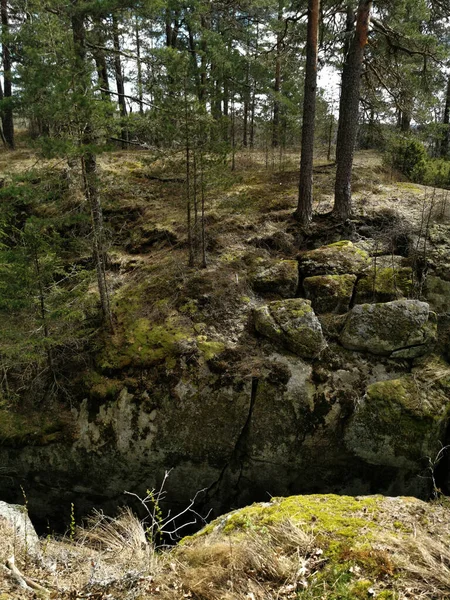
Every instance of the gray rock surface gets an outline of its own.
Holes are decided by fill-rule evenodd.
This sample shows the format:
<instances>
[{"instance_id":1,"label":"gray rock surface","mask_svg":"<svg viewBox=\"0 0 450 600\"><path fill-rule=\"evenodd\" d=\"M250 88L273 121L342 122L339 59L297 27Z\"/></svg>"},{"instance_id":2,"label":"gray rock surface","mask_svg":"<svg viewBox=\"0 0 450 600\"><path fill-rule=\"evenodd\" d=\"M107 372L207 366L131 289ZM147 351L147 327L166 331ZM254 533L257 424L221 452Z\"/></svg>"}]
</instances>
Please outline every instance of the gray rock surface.
<instances>
[{"instance_id":1,"label":"gray rock surface","mask_svg":"<svg viewBox=\"0 0 450 600\"><path fill-rule=\"evenodd\" d=\"M299 281L298 266L297 261L291 260L281 260L263 264L257 270L252 282L254 291L262 295L267 295L278 296L282 298L291 298L296 296Z\"/></svg>"},{"instance_id":2,"label":"gray rock surface","mask_svg":"<svg viewBox=\"0 0 450 600\"><path fill-rule=\"evenodd\" d=\"M377 355L391 356L397 358L412 358L424 355L430 351L436 339L437 333L437 321L435 313L431 312L428 304L417 300L399 300L386 303L357 305L350 311L340 337L341 344L346 348L352 350L367 352Z\"/></svg>"},{"instance_id":3,"label":"gray rock surface","mask_svg":"<svg viewBox=\"0 0 450 600\"><path fill-rule=\"evenodd\" d=\"M38 556L40 553L40 546L39 539L25 507L20 505L9 504L0 500L0 521L6 521L11 527L17 539L17 541L28 554L34 556Z\"/></svg>"},{"instance_id":4,"label":"gray rock surface","mask_svg":"<svg viewBox=\"0 0 450 600\"><path fill-rule=\"evenodd\" d=\"M369 267L371 262L368 253L358 248L351 241L341 241L313 250L300 253L298 258L300 273L305 277L310 277L320 275L328 275L359 274Z\"/></svg>"},{"instance_id":5,"label":"gray rock surface","mask_svg":"<svg viewBox=\"0 0 450 600\"><path fill-rule=\"evenodd\" d=\"M262 335L276 342L302 358L314 358L327 346L323 335L321 326L308 300L298 298L272 302L254 310L254 321L256 330Z\"/></svg>"}]
</instances>

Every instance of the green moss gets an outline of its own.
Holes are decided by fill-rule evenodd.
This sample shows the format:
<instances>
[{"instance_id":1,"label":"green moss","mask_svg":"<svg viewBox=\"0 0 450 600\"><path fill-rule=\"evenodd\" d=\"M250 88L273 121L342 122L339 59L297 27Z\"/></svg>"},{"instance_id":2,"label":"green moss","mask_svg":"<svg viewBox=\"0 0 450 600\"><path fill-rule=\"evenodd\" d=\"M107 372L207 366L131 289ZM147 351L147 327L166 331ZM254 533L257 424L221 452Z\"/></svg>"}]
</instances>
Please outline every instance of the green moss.
<instances>
[{"instance_id":1,"label":"green moss","mask_svg":"<svg viewBox=\"0 0 450 600\"><path fill-rule=\"evenodd\" d=\"M403 297L410 297L413 289L412 274L412 269L409 267L400 267L398 268L389 267L383 268L372 269L358 282L356 300L357 303L363 303L367 301L386 302Z\"/></svg>"},{"instance_id":2,"label":"green moss","mask_svg":"<svg viewBox=\"0 0 450 600\"><path fill-rule=\"evenodd\" d=\"M0 409L0 445L9 446L38 445L46 445L60 440L62 436L65 426L59 416L43 412L28 411L25 413L19 413L4 409Z\"/></svg>"},{"instance_id":3,"label":"green moss","mask_svg":"<svg viewBox=\"0 0 450 600\"><path fill-rule=\"evenodd\" d=\"M228 517L223 532L228 534L251 527L259 528L269 526L289 519L312 530L318 535L327 537L331 535L348 539L353 539L374 527L371 517L376 513L381 497L370 497L359 500L353 497L331 495L294 496L287 498L275 498L268 504L255 504L235 512Z\"/></svg>"},{"instance_id":4,"label":"green moss","mask_svg":"<svg viewBox=\"0 0 450 600\"><path fill-rule=\"evenodd\" d=\"M207 361L212 359L224 351L225 347L224 343L214 341L210 341L204 336L198 336L197 341L198 347L201 353L202 352L204 357Z\"/></svg>"}]
</instances>

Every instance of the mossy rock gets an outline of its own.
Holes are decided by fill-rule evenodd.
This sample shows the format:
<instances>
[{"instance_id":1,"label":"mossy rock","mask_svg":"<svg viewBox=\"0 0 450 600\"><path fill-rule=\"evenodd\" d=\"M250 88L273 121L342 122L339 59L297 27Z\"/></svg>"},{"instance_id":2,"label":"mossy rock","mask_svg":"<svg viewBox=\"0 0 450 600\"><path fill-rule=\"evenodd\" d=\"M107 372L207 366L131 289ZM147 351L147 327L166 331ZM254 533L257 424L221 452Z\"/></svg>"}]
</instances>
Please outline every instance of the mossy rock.
<instances>
[{"instance_id":1,"label":"mossy rock","mask_svg":"<svg viewBox=\"0 0 450 600\"><path fill-rule=\"evenodd\" d=\"M356 275L347 274L343 275L325 275L306 278L303 282L306 297L311 301L313 309L317 314L328 313L346 313L349 309L350 302L352 297L355 283L357 279Z\"/></svg>"},{"instance_id":2,"label":"mossy rock","mask_svg":"<svg viewBox=\"0 0 450 600\"><path fill-rule=\"evenodd\" d=\"M320 323L311 307L310 301L303 299L291 299L287 300L275 301L254 310L254 322L256 331L262 335L274 341L294 353L304 358L313 358L320 354L326 346Z\"/></svg>"},{"instance_id":3,"label":"mossy rock","mask_svg":"<svg viewBox=\"0 0 450 600\"><path fill-rule=\"evenodd\" d=\"M441 442L445 433L450 407L450 401L446 392L438 386L424 385L416 376L408 375L398 379L377 382L369 386L365 396L358 405L345 433L345 441L348 448L358 456L371 464L383 465L402 468L416 469L426 465L427 458L433 459L441 447Z\"/></svg>"},{"instance_id":4,"label":"mossy rock","mask_svg":"<svg viewBox=\"0 0 450 600\"><path fill-rule=\"evenodd\" d=\"M141 318L130 324L122 334L116 334L99 357L98 362L101 369L108 370L117 370L129 367L148 367L160 363L165 363L168 368L173 368L180 356L199 352L205 360L209 360L224 350L224 344L210 339L203 335L197 335L193 327L188 321L177 314L173 314L160 324L154 324L149 319Z\"/></svg>"},{"instance_id":5,"label":"mossy rock","mask_svg":"<svg viewBox=\"0 0 450 600\"><path fill-rule=\"evenodd\" d=\"M424 291L424 295L432 310L439 314L450 314L450 282L433 275L429 275L425 282Z\"/></svg>"},{"instance_id":6,"label":"mossy rock","mask_svg":"<svg viewBox=\"0 0 450 600\"><path fill-rule=\"evenodd\" d=\"M413 289L413 273L411 267L378 267L369 269L360 280L357 285L355 300L356 304L362 304L370 302L387 302L410 296Z\"/></svg>"},{"instance_id":7,"label":"mossy rock","mask_svg":"<svg viewBox=\"0 0 450 600\"><path fill-rule=\"evenodd\" d=\"M0 446L20 447L29 446L45 446L55 442L62 441L65 437L67 440L67 426L60 415L45 411L38 412L34 411L18 412L7 409L0 409Z\"/></svg>"},{"instance_id":8,"label":"mossy rock","mask_svg":"<svg viewBox=\"0 0 450 600\"><path fill-rule=\"evenodd\" d=\"M435 313L431 312L427 303L414 300L399 300L386 303L356 305L349 313L343 330L340 336L340 342L347 349L372 353L376 355L390 356L394 358L414 358L430 352L437 338L437 321Z\"/></svg>"},{"instance_id":9,"label":"mossy rock","mask_svg":"<svg viewBox=\"0 0 450 600\"><path fill-rule=\"evenodd\" d=\"M213 556L222 557L228 547L230 555L241 557L241 565L246 559L242 549L254 548L262 567L254 566L251 578L257 578L259 591L271 590L270 596L262 593L261 597L272 597L272 592L291 598L314 598L328 600L355 600L373 597L388 600L403 598L408 589L426 590L434 569L438 568L439 560L429 565L425 582L420 584L425 571L417 568L418 546L432 554L438 543L441 551L449 544L448 508L429 504L415 498L404 497L400 498L376 496L357 497L328 495L309 495L273 499L269 502L254 504L218 518L196 535L184 539L174 553L191 576ZM271 588L267 582L267 565L260 559L260 555L267 557L272 547L274 552L273 561L278 564L293 555L302 568L301 574L293 578L292 594L283 592L286 588L270 580ZM444 578L433 590L433 598L445 599L449 584ZM219 579L211 576L210 589L218 589ZM441 533L436 541L436 529Z\"/></svg>"},{"instance_id":10,"label":"mossy rock","mask_svg":"<svg viewBox=\"0 0 450 600\"><path fill-rule=\"evenodd\" d=\"M370 265L370 258L367 252L358 248L351 241L341 241L317 249L300 253L298 258L300 273L303 277L312 277L320 275L330 275L359 274L365 271Z\"/></svg>"},{"instance_id":11,"label":"mossy rock","mask_svg":"<svg viewBox=\"0 0 450 600\"><path fill-rule=\"evenodd\" d=\"M297 261L291 260L282 260L280 261L271 261L271 263L261 265L252 279L252 286L256 293L265 296L274 296L284 298L292 298L296 296L299 280L298 269L298 265Z\"/></svg>"}]
</instances>

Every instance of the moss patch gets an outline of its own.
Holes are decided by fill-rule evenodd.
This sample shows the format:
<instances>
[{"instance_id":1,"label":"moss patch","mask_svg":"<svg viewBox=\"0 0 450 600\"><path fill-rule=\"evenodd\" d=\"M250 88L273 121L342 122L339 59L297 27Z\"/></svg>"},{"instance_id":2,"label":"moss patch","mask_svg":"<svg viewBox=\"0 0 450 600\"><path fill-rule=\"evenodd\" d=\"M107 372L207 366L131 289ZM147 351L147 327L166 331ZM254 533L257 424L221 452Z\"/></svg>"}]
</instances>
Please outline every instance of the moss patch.
<instances>
[{"instance_id":1,"label":"moss patch","mask_svg":"<svg viewBox=\"0 0 450 600\"><path fill-rule=\"evenodd\" d=\"M28 411L25 413L20 413L5 409L0 409L0 445L6 446L19 447L27 445L31 445L42 446L63 440L67 434L67 424L69 417L65 421L58 415L52 415L46 412L40 412Z\"/></svg>"}]
</instances>

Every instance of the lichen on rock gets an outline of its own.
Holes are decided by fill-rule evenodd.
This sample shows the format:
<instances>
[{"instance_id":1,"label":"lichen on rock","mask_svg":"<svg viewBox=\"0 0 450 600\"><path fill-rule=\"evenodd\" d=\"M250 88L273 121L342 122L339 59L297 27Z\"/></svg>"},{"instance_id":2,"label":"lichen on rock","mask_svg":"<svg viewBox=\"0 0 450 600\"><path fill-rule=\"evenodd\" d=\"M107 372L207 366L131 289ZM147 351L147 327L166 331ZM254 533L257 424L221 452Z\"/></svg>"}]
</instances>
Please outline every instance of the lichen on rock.
<instances>
[{"instance_id":1,"label":"lichen on rock","mask_svg":"<svg viewBox=\"0 0 450 600\"><path fill-rule=\"evenodd\" d=\"M294 260L275 260L277 261L264 262L258 267L252 281L252 286L256 293L263 295L268 295L277 296L283 298L290 298L295 297L297 291L299 279L298 270L298 263Z\"/></svg>"},{"instance_id":2,"label":"lichen on rock","mask_svg":"<svg viewBox=\"0 0 450 600\"><path fill-rule=\"evenodd\" d=\"M310 277L306 278L303 282L306 297L311 301L314 311L319 314L326 313L346 313L349 309L350 302L352 297L355 283L357 279L356 275L348 274L342 275L325 275Z\"/></svg>"},{"instance_id":3,"label":"lichen on rock","mask_svg":"<svg viewBox=\"0 0 450 600\"><path fill-rule=\"evenodd\" d=\"M254 323L257 332L283 346L295 354L305 358L315 358L326 346L320 323L311 307L310 301L303 299L297 298L287 300L275 301L254 310Z\"/></svg>"},{"instance_id":4,"label":"lichen on rock","mask_svg":"<svg viewBox=\"0 0 450 600\"><path fill-rule=\"evenodd\" d=\"M438 386L431 387L412 375L406 375L398 379L376 382L369 386L363 399L359 402L345 433L345 441L348 448L369 463L404 468L416 468L419 462L434 458L440 447L449 415L450 403L445 392Z\"/></svg>"},{"instance_id":5,"label":"lichen on rock","mask_svg":"<svg viewBox=\"0 0 450 600\"><path fill-rule=\"evenodd\" d=\"M413 275L411 267L387 267L381 265L375 266L368 270L360 280L357 285L355 300L357 304L372 302L386 302L410 296L413 288Z\"/></svg>"},{"instance_id":6,"label":"lichen on rock","mask_svg":"<svg viewBox=\"0 0 450 600\"><path fill-rule=\"evenodd\" d=\"M437 337L437 321L435 313L431 312L428 304L417 300L399 300L386 303L356 305L349 313L344 327L340 337L341 344L347 349L372 353L376 355L392 356L394 358L414 358L429 353Z\"/></svg>"},{"instance_id":7,"label":"lichen on rock","mask_svg":"<svg viewBox=\"0 0 450 600\"><path fill-rule=\"evenodd\" d=\"M317 249L300 253L298 258L300 273L305 277L311 277L319 275L328 275L359 274L365 271L370 265L370 258L367 252L358 248L351 241L340 241Z\"/></svg>"}]
</instances>

